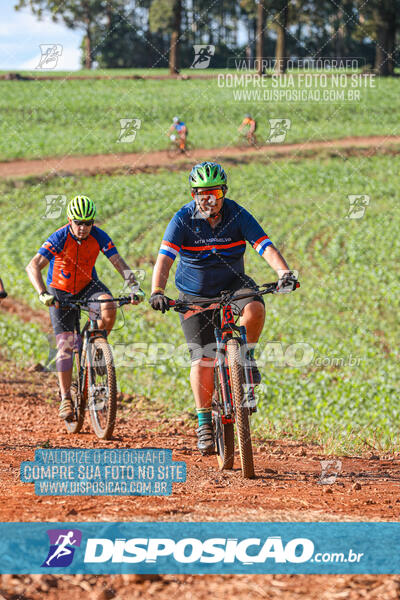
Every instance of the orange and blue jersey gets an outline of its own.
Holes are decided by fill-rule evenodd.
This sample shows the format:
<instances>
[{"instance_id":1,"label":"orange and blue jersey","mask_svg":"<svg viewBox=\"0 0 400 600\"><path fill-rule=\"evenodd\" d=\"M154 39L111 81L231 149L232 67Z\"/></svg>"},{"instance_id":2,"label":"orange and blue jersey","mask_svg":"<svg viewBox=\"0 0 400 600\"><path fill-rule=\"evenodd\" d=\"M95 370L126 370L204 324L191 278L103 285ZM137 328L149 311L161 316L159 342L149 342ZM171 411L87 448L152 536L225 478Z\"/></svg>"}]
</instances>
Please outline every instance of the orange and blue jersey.
<instances>
[{"instance_id":1,"label":"orange and blue jersey","mask_svg":"<svg viewBox=\"0 0 400 600\"><path fill-rule=\"evenodd\" d=\"M185 123L183 121L179 121L179 122L173 124L173 126L178 133L180 133L184 127L186 127Z\"/></svg>"},{"instance_id":2,"label":"orange and blue jersey","mask_svg":"<svg viewBox=\"0 0 400 600\"><path fill-rule=\"evenodd\" d=\"M47 285L70 293L76 294L93 280L99 280L94 266L100 250L108 259L118 252L109 235L94 225L88 237L83 240L78 240L73 234L68 224L52 234L37 252L50 261L47 279Z\"/></svg>"},{"instance_id":3,"label":"orange and blue jersey","mask_svg":"<svg viewBox=\"0 0 400 600\"><path fill-rule=\"evenodd\" d=\"M174 259L179 253L180 259L176 273L175 282L178 289L184 293L208 297L212 297L229 288L239 277L245 273L243 256L246 248L246 242L250 243L261 256L265 250L272 243L256 219L245 209L232 200L225 198L221 214L222 218L219 224L213 229L205 218L199 214L194 200L183 206L174 216L167 227L159 252Z\"/></svg>"}]
</instances>

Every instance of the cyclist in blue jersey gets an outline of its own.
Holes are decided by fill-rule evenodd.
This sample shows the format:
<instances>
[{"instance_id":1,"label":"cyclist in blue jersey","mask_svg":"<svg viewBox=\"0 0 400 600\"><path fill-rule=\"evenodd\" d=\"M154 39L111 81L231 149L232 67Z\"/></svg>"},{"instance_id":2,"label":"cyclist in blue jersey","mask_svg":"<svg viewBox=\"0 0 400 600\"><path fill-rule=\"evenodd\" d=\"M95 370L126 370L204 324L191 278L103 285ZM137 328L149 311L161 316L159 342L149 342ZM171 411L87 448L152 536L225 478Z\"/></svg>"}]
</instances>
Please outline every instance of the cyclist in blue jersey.
<instances>
[{"instance_id":1,"label":"cyclist in blue jersey","mask_svg":"<svg viewBox=\"0 0 400 600\"><path fill-rule=\"evenodd\" d=\"M185 124L178 116L173 117L173 122L167 134L174 143L176 140L176 134L179 138L179 147L182 152L185 150L187 136L188 134L188 130Z\"/></svg>"},{"instance_id":2,"label":"cyclist in blue jersey","mask_svg":"<svg viewBox=\"0 0 400 600\"><path fill-rule=\"evenodd\" d=\"M279 280L278 290L292 288L296 279L286 262L257 221L245 208L225 197L227 190L227 175L220 165L212 162L204 162L194 166L189 177L192 201L186 204L175 214L167 227L153 272L151 303L152 308L164 312L169 309L169 301L164 292L172 264L179 253L180 259L176 272L175 284L180 293L179 298L185 301L194 301L199 297L214 297L224 290L234 290L241 294L255 289L256 283L245 273L243 257L247 241L278 274ZM210 309L204 309L187 318L181 314L181 325L188 345L192 363L190 378L198 415L198 448L204 455L214 451L214 437L211 408L214 384L212 364L215 354L214 324L210 316ZM260 384L261 377L254 359L254 347L258 340L264 325L265 311L263 299L255 293L253 297L235 302L241 315L241 324L246 327L252 365L254 384Z\"/></svg>"}]
</instances>

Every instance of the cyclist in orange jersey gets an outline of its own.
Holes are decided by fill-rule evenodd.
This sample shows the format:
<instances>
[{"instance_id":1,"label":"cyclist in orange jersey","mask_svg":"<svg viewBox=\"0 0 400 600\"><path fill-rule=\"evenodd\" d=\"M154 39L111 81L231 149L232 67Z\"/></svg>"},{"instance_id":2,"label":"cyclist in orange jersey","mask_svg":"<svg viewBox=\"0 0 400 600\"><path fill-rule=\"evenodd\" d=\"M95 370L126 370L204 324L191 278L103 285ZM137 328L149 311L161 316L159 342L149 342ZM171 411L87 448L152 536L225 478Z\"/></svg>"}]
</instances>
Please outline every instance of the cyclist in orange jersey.
<instances>
[{"instance_id":1,"label":"cyclist in orange jersey","mask_svg":"<svg viewBox=\"0 0 400 600\"><path fill-rule=\"evenodd\" d=\"M252 144L256 143L255 133L257 126L256 120L252 118L250 114L247 113L238 129L240 133L243 129L248 127L248 132L247 130L246 136L250 144Z\"/></svg>"},{"instance_id":2,"label":"cyclist in orange jersey","mask_svg":"<svg viewBox=\"0 0 400 600\"><path fill-rule=\"evenodd\" d=\"M70 389L72 381L72 356L74 345L82 342L79 338L75 340L74 331L78 312L70 308L63 308L59 303L77 300L111 300L112 296L105 284L99 280L94 266L100 251L106 256L131 288L131 303L137 304L144 299L144 293L140 289L133 272L120 255L108 234L94 224L96 209L94 202L86 196L77 196L68 204L67 211L68 223L52 234L43 244L26 268L30 280L39 295L39 301L50 309L50 316L56 339L57 347L56 368L60 385L61 401L59 417L68 421L74 416ZM113 302L90 304L91 312L98 321L99 328L111 332L115 321L116 310ZM43 280L41 271L48 265L47 290Z\"/></svg>"}]
</instances>

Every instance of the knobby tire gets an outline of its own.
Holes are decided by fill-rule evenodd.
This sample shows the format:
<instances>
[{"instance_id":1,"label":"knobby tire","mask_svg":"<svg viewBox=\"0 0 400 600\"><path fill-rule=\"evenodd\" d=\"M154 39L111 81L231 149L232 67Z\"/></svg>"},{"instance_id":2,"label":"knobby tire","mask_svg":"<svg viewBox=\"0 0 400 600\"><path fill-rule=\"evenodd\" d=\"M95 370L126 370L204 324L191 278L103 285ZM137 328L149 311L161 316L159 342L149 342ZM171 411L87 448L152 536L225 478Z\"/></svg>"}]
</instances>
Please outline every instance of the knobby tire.
<instances>
[{"instance_id":1,"label":"knobby tire","mask_svg":"<svg viewBox=\"0 0 400 600\"><path fill-rule=\"evenodd\" d=\"M221 390L219 378L219 370L217 366L215 369L215 384L213 400L213 413L214 427L216 446L217 459L220 470L232 469L234 462L234 428L233 423L222 424L223 403L221 395Z\"/></svg>"},{"instance_id":2,"label":"knobby tire","mask_svg":"<svg viewBox=\"0 0 400 600\"><path fill-rule=\"evenodd\" d=\"M101 439L111 439L115 425L117 408L117 391L116 374L111 349L106 339L102 337L98 337L93 340L91 350L92 361L96 355L96 351L99 349L103 352L105 373L101 377L107 376L106 388L108 388L108 396L106 408L101 410L97 409L92 395L93 391L89 386L88 397L89 413L92 427L97 437ZM87 369L92 369L92 387L96 380L99 376L96 372L96 366L89 366L88 364ZM100 411L102 415L101 423L99 419Z\"/></svg>"},{"instance_id":3,"label":"knobby tire","mask_svg":"<svg viewBox=\"0 0 400 600\"><path fill-rule=\"evenodd\" d=\"M78 433L81 431L84 421L87 396L87 380L86 369L84 372L85 375L82 383L79 379L80 375L80 368L79 353L74 351L73 356L73 368L71 389L71 393L74 409L74 421L69 421L65 420L65 424L68 432L72 434Z\"/></svg>"},{"instance_id":4,"label":"knobby tire","mask_svg":"<svg viewBox=\"0 0 400 600\"><path fill-rule=\"evenodd\" d=\"M241 358L240 345L237 339L231 339L227 341L226 350L231 382L231 388L235 410L239 448L242 467L242 473L244 478L251 478L255 477L249 417L249 409L244 406L244 377L243 368L241 364Z\"/></svg>"}]
</instances>

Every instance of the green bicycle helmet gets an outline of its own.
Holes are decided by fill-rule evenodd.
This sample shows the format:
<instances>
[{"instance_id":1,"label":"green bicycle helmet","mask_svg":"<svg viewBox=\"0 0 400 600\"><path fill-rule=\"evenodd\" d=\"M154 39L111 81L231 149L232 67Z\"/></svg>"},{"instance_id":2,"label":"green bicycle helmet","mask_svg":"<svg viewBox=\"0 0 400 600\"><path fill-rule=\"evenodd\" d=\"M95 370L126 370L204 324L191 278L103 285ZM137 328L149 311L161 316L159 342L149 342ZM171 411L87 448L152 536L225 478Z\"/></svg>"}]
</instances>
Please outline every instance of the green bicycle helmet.
<instances>
[{"instance_id":1,"label":"green bicycle helmet","mask_svg":"<svg viewBox=\"0 0 400 600\"><path fill-rule=\"evenodd\" d=\"M86 196L78 195L72 199L68 205L67 210L67 217L72 220L91 220L95 218L96 214L96 208L94 203L91 199Z\"/></svg>"},{"instance_id":2,"label":"green bicycle helmet","mask_svg":"<svg viewBox=\"0 0 400 600\"><path fill-rule=\"evenodd\" d=\"M221 185L227 186L227 176L220 164L213 162L205 161L194 166L191 171L189 177L189 181L191 188L202 188L213 187Z\"/></svg>"}]
</instances>

